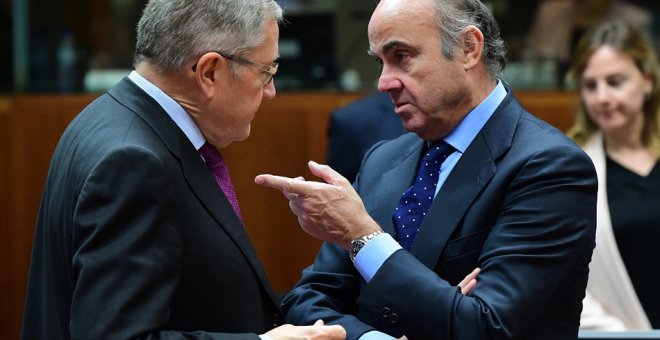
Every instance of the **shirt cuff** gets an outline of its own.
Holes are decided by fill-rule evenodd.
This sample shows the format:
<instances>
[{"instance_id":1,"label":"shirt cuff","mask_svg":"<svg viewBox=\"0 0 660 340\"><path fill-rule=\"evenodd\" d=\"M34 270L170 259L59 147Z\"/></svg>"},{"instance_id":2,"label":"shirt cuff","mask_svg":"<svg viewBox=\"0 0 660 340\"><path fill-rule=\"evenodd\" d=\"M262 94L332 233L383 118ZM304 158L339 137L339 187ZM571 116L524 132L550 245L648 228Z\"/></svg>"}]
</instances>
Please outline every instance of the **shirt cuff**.
<instances>
[{"instance_id":1,"label":"shirt cuff","mask_svg":"<svg viewBox=\"0 0 660 340\"><path fill-rule=\"evenodd\" d=\"M261 334L263 335L259 335L260 339L263 340L273 340L272 337L265 334Z\"/></svg>"},{"instance_id":2,"label":"shirt cuff","mask_svg":"<svg viewBox=\"0 0 660 340\"><path fill-rule=\"evenodd\" d=\"M395 338L387 334L377 331L370 331L357 338L360 340L388 340L395 339Z\"/></svg>"},{"instance_id":3,"label":"shirt cuff","mask_svg":"<svg viewBox=\"0 0 660 340\"><path fill-rule=\"evenodd\" d=\"M372 279L375 274L385 261L396 251L403 248L387 233L382 233L372 239L360 250L355 258L354 265L358 271L367 283Z\"/></svg>"}]
</instances>

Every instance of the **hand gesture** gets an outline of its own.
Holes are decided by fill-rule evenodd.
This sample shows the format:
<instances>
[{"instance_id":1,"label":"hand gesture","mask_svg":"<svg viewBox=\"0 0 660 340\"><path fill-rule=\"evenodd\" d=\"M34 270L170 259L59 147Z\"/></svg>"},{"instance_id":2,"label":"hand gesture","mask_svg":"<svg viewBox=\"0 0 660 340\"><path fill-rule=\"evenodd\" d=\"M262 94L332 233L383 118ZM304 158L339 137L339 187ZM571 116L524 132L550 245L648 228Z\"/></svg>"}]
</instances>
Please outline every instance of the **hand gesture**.
<instances>
[{"instance_id":1,"label":"hand gesture","mask_svg":"<svg viewBox=\"0 0 660 340\"><path fill-rule=\"evenodd\" d=\"M289 199L292 212L298 217L298 221L304 231L321 240L337 244L347 249L351 240L367 235L381 229L378 225L368 214L359 196L348 180L326 165L321 165L310 160L308 167L314 175L321 178L326 182L305 181L302 177L292 178L270 175L260 175L255 178L255 183L279 190Z\"/></svg>"}]
</instances>

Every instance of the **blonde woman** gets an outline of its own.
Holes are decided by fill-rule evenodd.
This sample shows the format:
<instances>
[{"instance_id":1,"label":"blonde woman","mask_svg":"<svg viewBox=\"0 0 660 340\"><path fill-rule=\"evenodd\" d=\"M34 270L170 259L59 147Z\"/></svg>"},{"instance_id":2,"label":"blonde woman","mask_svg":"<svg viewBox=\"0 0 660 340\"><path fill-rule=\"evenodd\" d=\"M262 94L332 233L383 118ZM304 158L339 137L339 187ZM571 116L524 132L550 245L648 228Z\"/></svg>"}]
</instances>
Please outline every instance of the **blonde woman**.
<instances>
[{"instance_id":1,"label":"blonde woman","mask_svg":"<svg viewBox=\"0 0 660 340\"><path fill-rule=\"evenodd\" d=\"M658 163L660 148L658 62L652 46L640 31L629 24L619 21L610 21L602 24L587 32L576 46L571 74L578 83L581 101L574 125L568 134L591 156L597 171L599 183L596 246L590 266L590 272L581 320L581 329L616 330L660 328L660 274L657 270L657 260L660 256L660 167Z\"/></svg>"}]
</instances>

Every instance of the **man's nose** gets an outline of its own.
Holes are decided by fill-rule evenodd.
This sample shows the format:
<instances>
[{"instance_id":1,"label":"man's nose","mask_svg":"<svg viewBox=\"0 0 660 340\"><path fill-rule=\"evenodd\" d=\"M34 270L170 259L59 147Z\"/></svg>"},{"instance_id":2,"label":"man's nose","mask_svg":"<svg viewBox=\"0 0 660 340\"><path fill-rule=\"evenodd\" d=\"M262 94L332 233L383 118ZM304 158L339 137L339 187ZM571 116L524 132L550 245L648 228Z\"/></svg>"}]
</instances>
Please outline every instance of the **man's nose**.
<instances>
[{"instance_id":1,"label":"man's nose","mask_svg":"<svg viewBox=\"0 0 660 340\"><path fill-rule=\"evenodd\" d=\"M272 79L269 83L265 85L264 90L264 98L269 99L271 99L275 97L276 96L275 79Z\"/></svg>"},{"instance_id":2,"label":"man's nose","mask_svg":"<svg viewBox=\"0 0 660 340\"><path fill-rule=\"evenodd\" d=\"M387 93L401 89L402 84L399 78L395 76L395 74L389 71L384 68L379 78L378 83L378 87L379 91Z\"/></svg>"}]
</instances>

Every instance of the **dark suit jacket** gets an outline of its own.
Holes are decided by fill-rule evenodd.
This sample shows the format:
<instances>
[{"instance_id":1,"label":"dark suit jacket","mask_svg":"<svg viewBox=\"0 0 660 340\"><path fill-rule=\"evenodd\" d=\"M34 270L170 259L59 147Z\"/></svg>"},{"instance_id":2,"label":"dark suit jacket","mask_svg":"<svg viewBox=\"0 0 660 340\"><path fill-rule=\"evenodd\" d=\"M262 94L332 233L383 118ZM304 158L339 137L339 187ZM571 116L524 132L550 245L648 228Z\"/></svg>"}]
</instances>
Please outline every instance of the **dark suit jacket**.
<instances>
[{"instance_id":1,"label":"dark suit jacket","mask_svg":"<svg viewBox=\"0 0 660 340\"><path fill-rule=\"evenodd\" d=\"M345 106L331 113L328 134L329 139L327 159L327 164L348 179L353 182L359 170L362 158L368 149L378 142L395 138L406 132L400 119L394 112L394 106L388 95L379 92L360 99Z\"/></svg>"},{"instance_id":2,"label":"dark suit jacket","mask_svg":"<svg viewBox=\"0 0 660 340\"><path fill-rule=\"evenodd\" d=\"M399 250L389 257L367 285L354 268L346 251L330 244L323 245L313 265L304 271L302 279L283 302L288 322L308 322L320 318L329 323L340 323L347 329L348 339L353 339L374 328L397 336L404 334L410 339L577 339L579 318L587 280L588 266L594 245L597 182L593 165L587 156L558 130L526 112L509 93L456 165L433 202L410 252ZM413 134L407 134L395 140L379 144L367 153L355 185L369 213L387 233L394 234L392 214L402 193L410 186L415 175L423 141ZM482 267L477 286L469 296L463 296L455 285L476 267Z\"/></svg>"},{"instance_id":3,"label":"dark suit jacket","mask_svg":"<svg viewBox=\"0 0 660 340\"><path fill-rule=\"evenodd\" d=\"M201 157L183 133L155 101L126 78L83 110L65 131L54 154L43 196L35 234L22 331L23 339L110 339L151 338L258 339L257 334L265 332L279 322L278 309L261 265L244 229Z\"/></svg>"}]
</instances>

